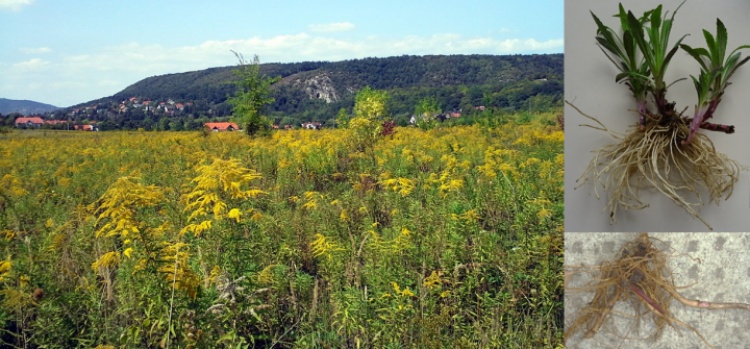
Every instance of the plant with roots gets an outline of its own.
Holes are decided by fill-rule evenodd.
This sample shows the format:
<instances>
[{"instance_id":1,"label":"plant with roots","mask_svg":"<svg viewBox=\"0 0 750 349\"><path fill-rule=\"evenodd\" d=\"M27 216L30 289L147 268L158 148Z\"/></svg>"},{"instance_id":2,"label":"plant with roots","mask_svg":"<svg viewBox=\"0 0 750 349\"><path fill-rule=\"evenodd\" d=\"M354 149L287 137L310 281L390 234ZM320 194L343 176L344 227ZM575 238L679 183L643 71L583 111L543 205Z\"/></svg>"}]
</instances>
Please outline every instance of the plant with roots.
<instances>
[{"instance_id":1,"label":"plant with roots","mask_svg":"<svg viewBox=\"0 0 750 349\"><path fill-rule=\"evenodd\" d=\"M701 193L706 191L714 203L730 196L742 168L737 162L716 151L712 142L700 129L732 134L735 126L708 122L715 115L731 77L750 57L742 59L739 50L750 47L744 44L727 54L727 30L721 20L717 19L715 35L703 29L707 48L694 48L682 43L685 35L670 45L669 39L676 11L668 18L666 11L662 17L662 5L637 17L620 4L619 12L614 16L620 20L621 36L592 13L597 29L596 41L603 53L619 70L615 80L626 85L633 94L639 119L627 135L620 135L610 131L597 119L584 113L570 102L565 102L598 125L584 125L607 132L620 141L597 150L580 180L602 186L609 194L608 205L611 220L615 221L618 208L641 209L649 206L639 199L638 189L651 187L665 195L712 230L711 226L699 216L696 206L702 205ZM667 90L674 82L668 85L664 79L671 60L680 48L699 62L701 71L697 78L691 75L698 97L692 117L684 115L686 108L679 112L675 109L676 103L667 99ZM691 192L696 198L685 198Z\"/></svg>"},{"instance_id":2,"label":"plant with roots","mask_svg":"<svg viewBox=\"0 0 750 349\"><path fill-rule=\"evenodd\" d=\"M646 233L641 233L635 240L627 243L613 260L602 262L597 269L598 273L588 285L578 289L570 289L566 286L566 290L595 292L593 298L587 305L578 310L572 321L567 324L564 336L565 341L582 333L584 338L589 338L595 335L613 315L615 305L619 302L625 302L633 306L634 311L631 315L640 325L642 320L651 321L655 329L651 334L651 339L659 337L667 326L674 328L683 327L692 331L711 348L714 348L696 328L673 317L670 308L671 301L675 300L686 306L704 309L742 309L750 311L750 304L740 303L721 303L687 299L676 290L681 287L675 285L670 269L667 265L668 255L658 247ZM569 273L575 272L569 268L566 272L566 284Z\"/></svg>"}]
</instances>

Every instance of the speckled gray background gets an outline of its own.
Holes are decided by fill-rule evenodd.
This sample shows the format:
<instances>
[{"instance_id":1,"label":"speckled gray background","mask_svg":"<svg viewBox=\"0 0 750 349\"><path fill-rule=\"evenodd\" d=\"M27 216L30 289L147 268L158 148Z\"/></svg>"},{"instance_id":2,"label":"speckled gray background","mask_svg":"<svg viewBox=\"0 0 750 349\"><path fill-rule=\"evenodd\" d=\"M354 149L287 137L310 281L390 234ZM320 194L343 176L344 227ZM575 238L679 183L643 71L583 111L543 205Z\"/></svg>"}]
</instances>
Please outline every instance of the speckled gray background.
<instances>
[{"instance_id":1,"label":"speckled gray background","mask_svg":"<svg viewBox=\"0 0 750 349\"><path fill-rule=\"evenodd\" d=\"M674 275L675 283L679 286L689 286L679 290L686 298L720 302L737 302L750 303L750 265L746 256L750 253L750 233L649 233L650 237L664 241L660 246L670 254L669 265ZM593 293L572 290L587 284L592 276L586 272L571 272L575 266L597 266L601 261L610 259L618 255L623 244L636 238L639 233L565 233L565 256L566 276L565 311L566 327L573 319L577 309L587 304L592 299ZM657 348L709 348L697 335L688 329L681 328L677 330L667 327L661 337L655 341L644 340L652 327L649 320L642 321L640 335L636 334L632 319L621 316L613 316L600 332L591 338L583 339L580 335L569 338L566 348ZM674 300L670 306L674 317L693 326L705 336L708 341L718 349L750 348L750 312L742 310L710 310L687 307ZM631 305L619 304L614 310L632 314Z\"/></svg>"}]
</instances>

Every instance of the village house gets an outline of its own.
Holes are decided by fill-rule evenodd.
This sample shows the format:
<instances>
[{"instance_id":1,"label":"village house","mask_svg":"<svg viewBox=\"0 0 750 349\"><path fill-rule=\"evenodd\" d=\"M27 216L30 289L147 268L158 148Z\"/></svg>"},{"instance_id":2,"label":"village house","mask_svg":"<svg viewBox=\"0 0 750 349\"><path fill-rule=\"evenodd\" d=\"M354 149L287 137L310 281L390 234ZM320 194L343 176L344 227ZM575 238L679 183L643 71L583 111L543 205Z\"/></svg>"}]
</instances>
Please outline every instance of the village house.
<instances>
[{"instance_id":1,"label":"village house","mask_svg":"<svg viewBox=\"0 0 750 349\"><path fill-rule=\"evenodd\" d=\"M20 117L15 120L15 128L40 128L44 123L43 119L38 116L32 116L30 117Z\"/></svg>"},{"instance_id":2,"label":"village house","mask_svg":"<svg viewBox=\"0 0 750 349\"><path fill-rule=\"evenodd\" d=\"M214 132L225 131L234 131L239 129L238 125L236 123L232 122L208 122L210 123L205 123L204 126L208 129Z\"/></svg>"},{"instance_id":3,"label":"village house","mask_svg":"<svg viewBox=\"0 0 750 349\"><path fill-rule=\"evenodd\" d=\"M74 130L89 131L98 131L98 127L94 124L75 124L74 126Z\"/></svg>"},{"instance_id":4,"label":"village house","mask_svg":"<svg viewBox=\"0 0 750 349\"><path fill-rule=\"evenodd\" d=\"M311 129L320 130L322 126L322 124L318 122L304 122L306 123L302 123L301 126L304 129Z\"/></svg>"}]
</instances>

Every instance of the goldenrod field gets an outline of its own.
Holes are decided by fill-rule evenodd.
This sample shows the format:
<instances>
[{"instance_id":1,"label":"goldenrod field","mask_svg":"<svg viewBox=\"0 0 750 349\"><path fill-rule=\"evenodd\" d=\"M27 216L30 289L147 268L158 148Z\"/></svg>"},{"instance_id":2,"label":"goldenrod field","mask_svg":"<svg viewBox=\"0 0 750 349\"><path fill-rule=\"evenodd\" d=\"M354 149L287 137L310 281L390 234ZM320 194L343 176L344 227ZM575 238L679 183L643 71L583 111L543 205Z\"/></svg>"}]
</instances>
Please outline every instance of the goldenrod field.
<instances>
[{"instance_id":1,"label":"goldenrod field","mask_svg":"<svg viewBox=\"0 0 750 349\"><path fill-rule=\"evenodd\" d=\"M563 324L562 246L563 226L563 134L551 113L522 118L514 114L493 125L458 126L432 129L402 128L366 149L355 147L350 130L280 131L269 137L251 138L241 133L204 133L17 131L0 135L0 347L41 348L561 348Z\"/></svg>"}]
</instances>

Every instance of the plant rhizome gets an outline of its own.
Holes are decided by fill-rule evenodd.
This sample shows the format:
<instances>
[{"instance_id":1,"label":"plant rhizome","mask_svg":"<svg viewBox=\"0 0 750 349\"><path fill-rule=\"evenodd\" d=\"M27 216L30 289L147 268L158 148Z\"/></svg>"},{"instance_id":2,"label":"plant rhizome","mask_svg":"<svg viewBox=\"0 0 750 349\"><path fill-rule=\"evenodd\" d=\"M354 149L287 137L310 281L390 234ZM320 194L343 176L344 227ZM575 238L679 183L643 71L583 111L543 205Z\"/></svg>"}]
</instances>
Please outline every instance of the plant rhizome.
<instances>
[{"instance_id":1,"label":"plant rhizome","mask_svg":"<svg viewBox=\"0 0 750 349\"><path fill-rule=\"evenodd\" d=\"M711 140L699 131L700 129L721 132L728 134L734 133L734 126L711 123L707 121L713 117L734 72L750 58L741 59L739 50L750 46L744 44L726 55L727 29L718 18L716 35L704 30L707 48L694 48L682 43L686 35L670 46L669 38L676 11L668 18L661 5L637 17L621 5L615 17L619 18L622 31L620 36L591 13L597 25L597 43L606 56L620 70L615 81L626 84L635 98L639 121L623 136L610 131L597 119L584 113L570 102L566 102L584 116L594 121L597 125L585 125L608 133L619 140L618 144L608 145L598 149L581 178L584 184L590 181L603 186L609 193L608 205L611 220L615 221L618 208L641 209L649 206L639 199L638 189L650 187L659 191L711 229L710 225L700 217L696 207L702 204L701 194L708 193L712 202L719 203L721 199L729 197L742 169L739 163L717 152ZM701 66L699 77L691 76L698 95L698 102L691 117L684 115L686 108L678 113L675 103L667 99L667 85L664 80L665 73L674 55L680 48L694 58ZM696 198L686 198L687 194L693 194Z\"/></svg>"},{"instance_id":2,"label":"plant rhizome","mask_svg":"<svg viewBox=\"0 0 750 349\"><path fill-rule=\"evenodd\" d=\"M720 303L688 299L678 293L670 270L667 265L668 257L649 237L647 233L641 233L636 239L625 244L620 253L614 260L602 262L598 268L598 274L590 284L578 290L595 292L592 300L585 306L578 310L575 318L568 326L564 334L565 341L582 332L586 339L596 334L613 314L613 309L618 302L625 302L632 305L634 310L633 317L639 325L642 319L650 320L654 329L649 338L658 338L667 326L688 328L701 338L709 347L714 348L695 328L673 317L670 311L670 304L673 299L687 306L708 309L741 309L750 310L750 304L740 303Z\"/></svg>"}]
</instances>

